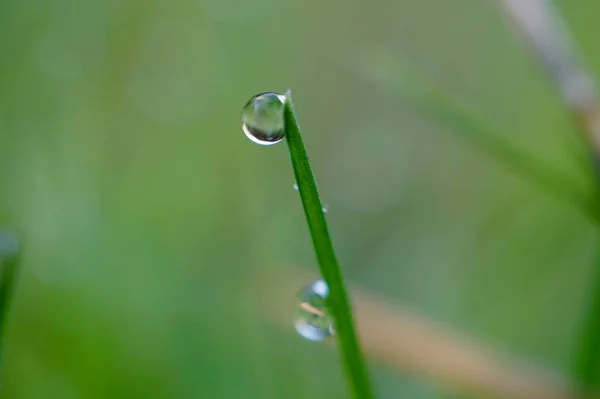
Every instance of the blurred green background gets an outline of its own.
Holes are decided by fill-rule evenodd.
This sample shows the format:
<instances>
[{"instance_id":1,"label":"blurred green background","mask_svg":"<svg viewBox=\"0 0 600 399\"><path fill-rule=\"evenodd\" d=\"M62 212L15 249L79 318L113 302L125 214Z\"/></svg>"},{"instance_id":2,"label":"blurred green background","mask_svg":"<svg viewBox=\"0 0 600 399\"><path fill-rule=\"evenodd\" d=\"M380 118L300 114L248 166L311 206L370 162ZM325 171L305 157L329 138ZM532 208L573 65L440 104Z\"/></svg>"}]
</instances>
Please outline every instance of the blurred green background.
<instances>
[{"instance_id":1,"label":"blurred green background","mask_svg":"<svg viewBox=\"0 0 600 399\"><path fill-rule=\"evenodd\" d=\"M299 338L290 325L276 325L262 312L258 296L270 289L260 284L262 277L288 268L315 271L315 262L285 145L261 148L245 138L240 128L240 109L253 93L293 89L295 104L324 201L337 250L350 281L393 303L401 303L509 354L526 357L568 375L599 245L593 225L577 210L557 201L407 106L391 85L371 80L364 69L377 68L366 55L377 49L410 59L447 91L467 104L514 143L558 167L584 188L590 185L574 161L575 135L558 97L502 13L491 1L459 0L325 2L313 0L105 0L0 0L0 223L25 232L26 253L12 309L4 356L2 398L344 398L348 393L335 350ZM592 70L600 72L598 2L561 0L559 4ZM380 398L435 398L445 395L439 384L369 362Z\"/></svg>"}]
</instances>

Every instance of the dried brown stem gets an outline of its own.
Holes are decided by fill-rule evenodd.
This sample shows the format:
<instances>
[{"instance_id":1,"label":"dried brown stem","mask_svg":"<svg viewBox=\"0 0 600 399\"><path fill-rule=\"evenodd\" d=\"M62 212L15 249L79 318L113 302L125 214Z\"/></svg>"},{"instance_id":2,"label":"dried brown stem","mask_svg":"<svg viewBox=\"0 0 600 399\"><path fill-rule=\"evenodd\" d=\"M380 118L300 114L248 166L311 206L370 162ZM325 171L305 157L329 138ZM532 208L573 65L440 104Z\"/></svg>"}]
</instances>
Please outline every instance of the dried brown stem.
<instances>
[{"instance_id":1,"label":"dried brown stem","mask_svg":"<svg viewBox=\"0 0 600 399\"><path fill-rule=\"evenodd\" d=\"M572 391L569 384L555 374L530 365L520 360L506 358L453 332L449 329L427 320L403 307L390 304L363 291L353 289L353 301L357 318L358 332L368 357L401 372L409 372L432 379L454 391L494 398L519 399L568 399L583 398ZM265 276L253 290L252 296L260 298L263 314L277 323L290 328L294 297L290 294L316 276L293 271L288 273Z\"/></svg>"},{"instance_id":2,"label":"dried brown stem","mask_svg":"<svg viewBox=\"0 0 600 399\"><path fill-rule=\"evenodd\" d=\"M508 13L525 40L546 71L561 95L572 116L586 137L597 158L600 158L600 108L593 76L582 63L573 40L560 15L555 8L552 2L547 0L495 0Z\"/></svg>"}]
</instances>

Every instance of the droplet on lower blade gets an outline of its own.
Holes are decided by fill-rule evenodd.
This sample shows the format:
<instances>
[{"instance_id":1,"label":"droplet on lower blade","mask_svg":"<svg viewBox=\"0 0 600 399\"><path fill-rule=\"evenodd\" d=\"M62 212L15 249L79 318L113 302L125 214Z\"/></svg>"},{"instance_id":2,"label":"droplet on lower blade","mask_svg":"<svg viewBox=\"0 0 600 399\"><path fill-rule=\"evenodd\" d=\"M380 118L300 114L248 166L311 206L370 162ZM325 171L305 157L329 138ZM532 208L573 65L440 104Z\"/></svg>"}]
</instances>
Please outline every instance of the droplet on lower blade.
<instances>
[{"instance_id":1,"label":"droplet on lower blade","mask_svg":"<svg viewBox=\"0 0 600 399\"><path fill-rule=\"evenodd\" d=\"M298 299L294 321L294 326L298 334L304 338L313 341L319 342L334 335L333 320L328 309L326 304L329 293L329 289L324 280L320 279L305 286L298 294Z\"/></svg>"}]
</instances>

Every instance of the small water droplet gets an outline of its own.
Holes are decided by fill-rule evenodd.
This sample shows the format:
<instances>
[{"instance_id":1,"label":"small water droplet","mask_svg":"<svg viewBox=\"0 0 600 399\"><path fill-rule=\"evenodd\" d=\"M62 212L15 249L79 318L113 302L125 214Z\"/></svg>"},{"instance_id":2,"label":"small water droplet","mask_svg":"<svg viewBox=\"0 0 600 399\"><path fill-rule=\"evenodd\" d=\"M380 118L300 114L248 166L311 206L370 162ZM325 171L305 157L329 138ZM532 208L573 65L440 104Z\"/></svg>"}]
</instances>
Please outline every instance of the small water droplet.
<instances>
[{"instance_id":1,"label":"small water droplet","mask_svg":"<svg viewBox=\"0 0 600 399\"><path fill-rule=\"evenodd\" d=\"M297 183L294 183L293 188L295 191L299 191L299 187Z\"/></svg>"},{"instance_id":2,"label":"small water droplet","mask_svg":"<svg viewBox=\"0 0 600 399\"><path fill-rule=\"evenodd\" d=\"M322 212L324 213L328 213L329 209L329 206L326 204L324 204L322 208Z\"/></svg>"},{"instance_id":3,"label":"small water droplet","mask_svg":"<svg viewBox=\"0 0 600 399\"><path fill-rule=\"evenodd\" d=\"M334 335L333 320L328 310L326 302L329 293L329 289L327 285L321 278L304 287L298 294L298 302L294 322L294 326L298 334L309 340L318 342Z\"/></svg>"},{"instance_id":4,"label":"small water droplet","mask_svg":"<svg viewBox=\"0 0 600 399\"><path fill-rule=\"evenodd\" d=\"M285 137L284 115L283 117L284 110L285 96L270 92L265 92L253 96L244 106L242 110L242 129L248 138L255 143L262 145L272 145L281 141Z\"/></svg>"}]
</instances>

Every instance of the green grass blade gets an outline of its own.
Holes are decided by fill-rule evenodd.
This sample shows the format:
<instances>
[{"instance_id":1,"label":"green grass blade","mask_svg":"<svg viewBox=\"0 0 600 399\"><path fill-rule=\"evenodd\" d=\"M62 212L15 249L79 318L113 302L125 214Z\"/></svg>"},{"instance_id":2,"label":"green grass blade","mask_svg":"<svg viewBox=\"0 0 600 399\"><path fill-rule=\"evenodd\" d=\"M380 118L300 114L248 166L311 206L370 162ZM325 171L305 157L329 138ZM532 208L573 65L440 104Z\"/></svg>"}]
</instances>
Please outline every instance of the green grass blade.
<instances>
[{"instance_id":1,"label":"green grass blade","mask_svg":"<svg viewBox=\"0 0 600 399\"><path fill-rule=\"evenodd\" d=\"M0 358L2 354L3 341L8 315L10 298L12 293L18 265L19 245L15 236L6 232L0 232Z\"/></svg>"},{"instance_id":2,"label":"green grass blade","mask_svg":"<svg viewBox=\"0 0 600 399\"><path fill-rule=\"evenodd\" d=\"M593 391L598 388L600 376L600 267L600 257L597 261L593 283L590 288L590 294L581 333L577 342L578 347L575 356L574 373L584 393L588 393Z\"/></svg>"},{"instance_id":3,"label":"green grass blade","mask_svg":"<svg viewBox=\"0 0 600 399\"><path fill-rule=\"evenodd\" d=\"M429 79L406 60L384 51L373 51L362 61L364 72L373 80L393 89L402 96L405 101L425 117L444 127L500 163L508 169L532 182L552 196L581 210L596 223L600 223L600 213L596 205L596 192L589 193L574 184L572 179L548 163L544 162L533 154L527 153L504 138L503 134L490 127L463 104L436 87Z\"/></svg>"},{"instance_id":4,"label":"green grass blade","mask_svg":"<svg viewBox=\"0 0 600 399\"><path fill-rule=\"evenodd\" d=\"M349 298L345 285L342 272L336 257L326 222L316 184L294 111L290 90L285 95L284 119L287 139L291 160L317 258L322 276L329 287L329 293L328 302L334 317L337 339L343 363L353 397L357 399L367 399L374 398L373 390L356 332Z\"/></svg>"}]
</instances>

